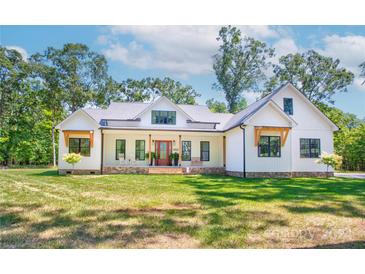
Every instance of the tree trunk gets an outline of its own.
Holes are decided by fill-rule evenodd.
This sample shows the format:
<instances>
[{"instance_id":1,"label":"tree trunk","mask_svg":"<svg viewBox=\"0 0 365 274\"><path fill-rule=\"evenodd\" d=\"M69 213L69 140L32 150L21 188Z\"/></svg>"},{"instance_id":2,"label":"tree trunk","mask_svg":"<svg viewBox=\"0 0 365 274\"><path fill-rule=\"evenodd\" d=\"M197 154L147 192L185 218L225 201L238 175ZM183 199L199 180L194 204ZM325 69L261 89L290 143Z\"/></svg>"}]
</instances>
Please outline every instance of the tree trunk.
<instances>
[{"instance_id":1,"label":"tree trunk","mask_svg":"<svg viewBox=\"0 0 365 274\"><path fill-rule=\"evenodd\" d=\"M52 145L53 161L53 167L56 167L56 155L55 138L55 134L54 117L54 112L53 110L52 117Z\"/></svg>"}]
</instances>

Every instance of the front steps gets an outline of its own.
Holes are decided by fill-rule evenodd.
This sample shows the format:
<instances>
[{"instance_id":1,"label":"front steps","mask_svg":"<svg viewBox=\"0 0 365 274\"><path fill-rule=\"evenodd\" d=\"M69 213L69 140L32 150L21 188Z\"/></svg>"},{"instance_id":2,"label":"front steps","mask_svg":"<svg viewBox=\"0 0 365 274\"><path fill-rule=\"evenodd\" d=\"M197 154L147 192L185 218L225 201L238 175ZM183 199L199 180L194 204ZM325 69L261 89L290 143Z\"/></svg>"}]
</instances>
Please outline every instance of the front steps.
<instances>
[{"instance_id":1,"label":"front steps","mask_svg":"<svg viewBox=\"0 0 365 274\"><path fill-rule=\"evenodd\" d=\"M148 170L148 174L179 174L183 174L183 168L179 167L149 167Z\"/></svg>"}]
</instances>

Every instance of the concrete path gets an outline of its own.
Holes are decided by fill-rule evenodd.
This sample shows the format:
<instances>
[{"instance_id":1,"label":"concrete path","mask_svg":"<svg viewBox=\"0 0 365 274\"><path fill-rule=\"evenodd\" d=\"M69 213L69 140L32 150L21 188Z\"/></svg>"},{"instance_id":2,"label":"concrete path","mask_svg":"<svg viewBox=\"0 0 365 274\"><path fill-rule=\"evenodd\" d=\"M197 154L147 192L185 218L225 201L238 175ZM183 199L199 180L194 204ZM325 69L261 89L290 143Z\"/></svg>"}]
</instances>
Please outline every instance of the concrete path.
<instances>
[{"instance_id":1,"label":"concrete path","mask_svg":"<svg viewBox=\"0 0 365 274\"><path fill-rule=\"evenodd\" d=\"M353 178L360 179L365 179L365 173L335 173L334 176L339 177Z\"/></svg>"}]
</instances>

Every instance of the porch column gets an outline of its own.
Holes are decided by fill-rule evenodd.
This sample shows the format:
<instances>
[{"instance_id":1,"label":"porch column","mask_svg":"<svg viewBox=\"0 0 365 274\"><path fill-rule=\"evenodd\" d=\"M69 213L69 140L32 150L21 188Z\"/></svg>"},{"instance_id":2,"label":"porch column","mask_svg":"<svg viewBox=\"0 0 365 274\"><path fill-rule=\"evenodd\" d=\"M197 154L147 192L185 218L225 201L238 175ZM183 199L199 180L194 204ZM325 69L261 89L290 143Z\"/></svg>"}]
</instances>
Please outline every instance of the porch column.
<instances>
[{"instance_id":1,"label":"porch column","mask_svg":"<svg viewBox=\"0 0 365 274\"><path fill-rule=\"evenodd\" d=\"M151 153L151 141L152 143L151 138L151 134L149 134L149 158L150 166L152 164Z\"/></svg>"},{"instance_id":2,"label":"porch column","mask_svg":"<svg viewBox=\"0 0 365 274\"><path fill-rule=\"evenodd\" d=\"M179 154L178 165L181 166L182 154L182 148L181 135L179 135L179 152L178 152Z\"/></svg>"}]
</instances>

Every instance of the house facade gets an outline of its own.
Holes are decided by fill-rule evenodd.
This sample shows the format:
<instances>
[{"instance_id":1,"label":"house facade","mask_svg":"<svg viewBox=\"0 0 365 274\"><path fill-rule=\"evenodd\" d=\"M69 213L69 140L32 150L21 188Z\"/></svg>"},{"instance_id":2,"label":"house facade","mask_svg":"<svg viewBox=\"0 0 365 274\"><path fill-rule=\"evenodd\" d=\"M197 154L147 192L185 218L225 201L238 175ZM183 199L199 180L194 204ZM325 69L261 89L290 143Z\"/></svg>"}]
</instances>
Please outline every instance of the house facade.
<instances>
[{"instance_id":1,"label":"house facade","mask_svg":"<svg viewBox=\"0 0 365 274\"><path fill-rule=\"evenodd\" d=\"M71 152L80 153L83 159L75 165L74 172L82 174L137 173L216 174L225 174L234 176L255 177L326 176L326 166L315 163L322 151L333 153L333 134L338 128L290 83L276 90L271 94L252 104L237 114L212 113L206 106L175 104L163 96L151 103L111 103L107 109L84 108L75 112L57 126L59 130L59 173L70 173L73 167L62 160L63 155Z\"/></svg>"}]
</instances>

